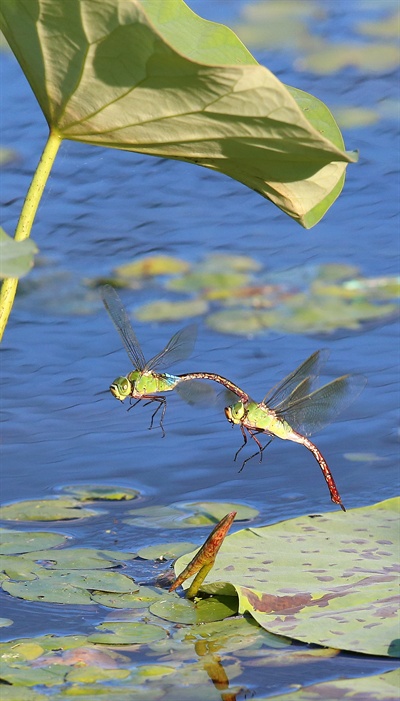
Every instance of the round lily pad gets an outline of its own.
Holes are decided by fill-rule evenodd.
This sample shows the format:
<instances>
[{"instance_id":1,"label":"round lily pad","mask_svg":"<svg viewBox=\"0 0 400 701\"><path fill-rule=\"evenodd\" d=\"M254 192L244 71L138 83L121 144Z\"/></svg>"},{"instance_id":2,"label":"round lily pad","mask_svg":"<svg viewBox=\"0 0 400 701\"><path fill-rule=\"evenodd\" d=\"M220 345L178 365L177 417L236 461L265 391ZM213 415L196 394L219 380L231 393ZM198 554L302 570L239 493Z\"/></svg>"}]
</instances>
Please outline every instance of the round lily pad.
<instances>
[{"instance_id":1,"label":"round lily pad","mask_svg":"<svg viewBox=\"0 0 400 701\"><path fill-rule=\"evenodd\" d=\"M150 606L150 612L159 617L172 622L191 624L206 623L212 621L218 621L234 615L238 612L238 603L236 597L225 597L221 598L213 597L195 602L170 596L161 598Z\"/></svg>"},{"instance_id":2,"label":"round lily pad","mask_svg":"<svg viewBox=\"0 0 400 701\"><path fill-rule=\"evenodd\" d=\"M196 299L185 301L168 301L161 299L144 305L136 309L135 314L135 318L141 321L176 321L187 318L203 315L208 311L208 303L203 299Z\"/></svg>"},{"instance_id":3,"label":"round lily pad","mask_svg":"<svg viewBox=\"0 0 400 701\"><path fill-rule=\"evenodd\" d=\"M151 587L141 586L131 593L124 593L120 594L116 593L100 592L92 592L92 598L95 602L111 608L124 609L139 609L148 607L155 601L165 594L161 589Z\"/></svg>"},{"instance_id":4,"label":"round lily pad","mask_svg":"<svg viewBox=\"0 0 400 701\"><path fill-rule=\"evenodd\" d=\"M8 627L12 625L13 625L13 620L6 618L1 618L0 616L0 628L4 627Z\"/></svg>"},{"instance_id":5,"label":"round lily pad","mask_svg":"<svg viewBox=\"0 0 400 701\"><path fill-rule=\"evenodd\" d=\"M166 630L162 627L147 623L131 622L121 621L123 622L113 622L103 623L95 628L100 632L91 634L88 638L88 642L116 645L144 644L163 639L167 636Z\"/></svg>"},{"instance_id":6,"label":"round lily pad","mask_svg":"<svg viewBox=\"0 0 400 701\"><path fill-rule=\"evenodd\" d=\"M0 507L0 519L18 521L54 521L89 518L93 516L97 516L100 512L82 507L80 501L70 498L57 498L53 499L32 500L17 502Z\"/></svg>"},{"instance_id":7,"label":"round lily pad","mask_svg":"<svg viewBox=\"0 0 400 701\"><path fill-rule=\"evenodd\" d=\"M118 266L114 271L116 275L123 278L136 277L151 277L161 275L169 275L187 272L190 266L186 261L175 257L163 255L156 255L152 256L147 256L137 260Z\"/></svg>"},{"instance_id":8,"label":"round lily pad","mask_svg":"<svg viewBox=\"0 0 400 701\"><path fill-rule=\"evenodd\" d=\"M106 485L67 485L69 486L64 486L62 491L67 494L71 495L80 501L94 501L98 500L115 501L130 500L135 499L141 494L138 490L127 488L123 488Z\"/></svg>"},{"instance_id":9,"label":"round lily pad","mask_svg":"<svg viewBox=\"0 0 400 701\"><path fill-rule=\"evenodd\" d=\"M188 552L192 551L198 546L194 543L188 542L174 542L172 543L162 543L162 544L145 547L138 550L137 554L140 558L152 560L166 560L175 559Z\"/></svg>"},{"instance_id":10,"label":"round lily pad","mask_svg":"<svg viewBox=\"0 0 400 701\"><path fill-rule=\"evenodd\" d=\"M2 586L3 590L16 597L34 601L43 601L55 603L74 604L93 604L90 594L90 590L97 590L122 593L131 591L135 586L131 579L125 575L116 572L93 570L76 570L48 570L42 567L37 573L37 578L32 581L3 581Z\"/></svg>"},{"instance_id":11,"label":"round lily pad","mask_svg":"<svg viewBox=\"0 0 400 701\"><path fill-rule=\"evenodd\" d=\"M67 541L67 537L57 533L43 532L18 531L2 528L0 530L0 554L12 554L27 553L31 551L43 550L59 546L63 544Z\"/></svg>"},{"instance_id":12,"label":"round lily pad","mask_svg":"<svg viewBox=\"0 0 400 701\"><path fill-rule=\"evenodd\" d=\"M256 509L237 503L203 502L192 502L194 503L181 502L172 505L168 507L164 506L159 506L145 507L128 512L134 518L126 519L125 523L131 524L137 526L160 528L176 528L199 527L215 525L228 513L235 510L237 514L234 521L246 520L250 520L256 517L259 513Z\"/></svg>"}]
</instances>

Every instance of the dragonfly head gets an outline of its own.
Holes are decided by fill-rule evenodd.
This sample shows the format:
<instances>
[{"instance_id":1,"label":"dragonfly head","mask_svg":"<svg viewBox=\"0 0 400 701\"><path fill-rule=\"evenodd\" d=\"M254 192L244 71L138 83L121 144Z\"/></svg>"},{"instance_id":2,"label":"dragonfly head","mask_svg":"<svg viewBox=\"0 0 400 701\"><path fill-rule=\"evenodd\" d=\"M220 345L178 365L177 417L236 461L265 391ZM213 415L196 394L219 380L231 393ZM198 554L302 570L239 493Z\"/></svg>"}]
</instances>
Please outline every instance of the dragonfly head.
<instances>
[{"instance_id":1,"label":"dragonfly head","mask_svg":"<svg viewBox=\"0 0 400 701\"><path fill-rule=\"evenodd\" d=\"M224 409L226 417L230 423L235 424L240 424L243 419L244 419L246 412L243 402L239 401L234 404L229 406Z\"/></svg>"},{"instance_id":2,"label":"dragonfly head","mask_svg":"<svg viewBox=\"0 0 400 701\"><path fill-rule=\"evenodd\" d=\"M122 376L115 379L113 383L110 386L110 390L114 397L121 401L122 401L131 394L132 390L132 385L130 381L127 377Z\"/></svg>"}]
</instances>

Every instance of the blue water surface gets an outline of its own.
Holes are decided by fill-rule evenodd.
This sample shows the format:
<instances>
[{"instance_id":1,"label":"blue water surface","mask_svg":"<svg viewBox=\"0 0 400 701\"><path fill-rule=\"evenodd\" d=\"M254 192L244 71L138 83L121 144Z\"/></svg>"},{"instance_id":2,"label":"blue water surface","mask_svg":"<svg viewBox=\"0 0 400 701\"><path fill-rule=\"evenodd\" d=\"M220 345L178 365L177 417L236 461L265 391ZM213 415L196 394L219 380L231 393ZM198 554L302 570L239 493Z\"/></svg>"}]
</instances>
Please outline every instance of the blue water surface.
<instances>
[{"instance_id":1,"label":"blue water surface","mask_svg":"<svg viewBox=\"0 0 400 701\"><path fill-rule=\"evenodd\" d=\"M263 198L231 179L187 164L69 142L63 142L41 203L32 234L46 263L42 275L55 274L34 305L29 303L29 291L18 296L5 334L2 353L2 502L50 496L67 483L106 483L139 488L147 505L197 500L240 501L260 510L256 525L333 508L324 481L311 454L298 445L275 441L265 453L262 465L252 460L240 474L232 458L242 439L238 428L232 429L216 407L189 409L176 395L168 399L164 439L159 430L147 431L152 408L137 407L128 413L106 390L115 376L130 371L130 363L100 301L90 314L68 313L60 300L67 298L75 280L107 275L118 265L147 254L171 254L194 262L213 252L252 255L266 271L291 270L330 262L356 265L367 277L397 275L399 260L399 202L398 113L369 126L344 130L346 149L361 151L358 165L349 165L343 193L321 222L307 232ZM224 374L258 398L315 350L324 346L331 351L325 381L347 372L360 372L368 378L367 389L345 413L315 439L328 461L347 508L362 506L396 495L398 486L398 380L399 338L397 322L323 337L269 333L247 338L218 334L200 323L198 342L192 358L173 369L179 372L203 370ZM2 88L1 145L16 149L19 159L2 171L2 226L13 233L29 184L47 137L47 126L23 73L11 53L3 51L0 57ZM366 73L351 67L325 77L295 69L294 52L284 48L280 51L257 51L256 56L284 82L316 95L329 105L376 107L384 101L398 101L398 73ZM351 37L355 21L371 16L364 2L340 3L324 0L325 22L318 30L333 39ZM149 358L163 346L180 324L135 323L136 331ZM191 0L192 9L208 19L235 24L245 3ZM141 546L171 538L171 534L142 529ZM120 292L130 311L144 301L140 293ZM374 454L377 460L350 461L343 456L348 453ZM98 535L82 524L88 544L95 544ZM129 533L121 530L119 548L129 544ZM32 635L39 621L31 604ZM25 609L22 632L31 627ZM19 617L16 605L11 617Z\"/></svg>"}]
</instances>

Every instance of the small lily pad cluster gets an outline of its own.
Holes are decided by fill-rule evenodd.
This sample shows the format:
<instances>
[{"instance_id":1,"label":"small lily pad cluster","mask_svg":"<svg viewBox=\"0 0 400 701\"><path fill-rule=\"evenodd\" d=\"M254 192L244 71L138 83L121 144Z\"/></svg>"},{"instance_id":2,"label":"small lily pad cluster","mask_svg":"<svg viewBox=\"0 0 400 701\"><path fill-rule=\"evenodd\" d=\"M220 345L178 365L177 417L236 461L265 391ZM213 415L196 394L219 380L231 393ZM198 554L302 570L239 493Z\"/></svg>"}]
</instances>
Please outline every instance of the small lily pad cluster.
<instances>
[{"instance_id":1,"label":"small lily pad cluster","mask_svg":"<svg viewBox=\"0 0 400 701\"><path fill-rule=\"evenodd\" d=\"M125 287L151 291L152 301L136 307L132 315L139 321L173 321L202 316L209 327L218 332L242 335L251 335L269 330L297 334L333 333L339 329L360 331L365 324L384 324L398 314L398 299L400 295L400 277L365 278L356 267L345 264L329 264L298 269L294 278L293 271L270 273L263 271L258 261L248 256L218 254L209 256L193 265L182 259L165 256L148 256L120 266L107 281L116 287ZM160 291L160 299L154 299L155 283ZM102 283L103 279L94 282Z\"/></svg>"}]
</instances>

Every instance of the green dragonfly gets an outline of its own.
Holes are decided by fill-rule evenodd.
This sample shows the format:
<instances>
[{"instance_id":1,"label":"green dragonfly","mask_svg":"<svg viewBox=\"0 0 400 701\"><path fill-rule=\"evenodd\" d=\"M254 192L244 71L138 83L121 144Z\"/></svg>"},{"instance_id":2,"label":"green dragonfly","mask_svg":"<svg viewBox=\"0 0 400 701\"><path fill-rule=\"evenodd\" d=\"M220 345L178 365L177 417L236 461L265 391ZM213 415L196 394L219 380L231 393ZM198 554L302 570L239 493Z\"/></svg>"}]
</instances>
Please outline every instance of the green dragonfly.
<instances>
[{"instance_id":1,"label":"green dragonfly","mask_svg":"<svg viewBox=\"0 0 400 701\"><path fill-rule=\"evenodd\" d=\"M271 390L259 404L250 398L246 400L240 399L225 408L225 415L230 423L240 425L244 442L235 455L235 459L248 441L247 434L257 443L258 451L243 462L241 469L252 458L259 453L261 462L264 449L276 437L301 444L311 451L320 466L330 492L331 500L345 510L334 480L326 461L319 449L309 440L308 436L333 421L340 411L353 401L366 385L366 379L360 375L344 375L313 391L312 386L319 374L320 367L328 355L328 351L318 351L314 353L280 383ZM263 446L257 436L260 432L270 436L269 442Z\"/></svg>"},{"instance_id":2,"label":"green dragonfly","mask_svg":"<svg viewBox=\"0 0 400 701\"><path fill-rule=\"evenodd\" d=\"M197 325L189 325L173 335L163 350L146 362L140 345L123 304L115 290L111 285L104 285L101 289L102 300L121 338L125 348L134 368L127 375L117 377L110 386L110 390L114 397L123 402L127 398L136 399L131 408L142 400L147 400L146 404L155 401L158 405L151 418L150 429L153 427L154 419L158 411L162 408L160 423L160 427L164 436L163 420L166 412L166 398L161 394L176 389L185 401L193 404L202 398L204 402L209 394L208 388L196 380L211 380L221 384L236 396L246 401L249 396L228 379L214 373L200 372L175 375L160 371L172 365L189 357L193 349L197 333Z\"/></svg>"}]
</instances>

